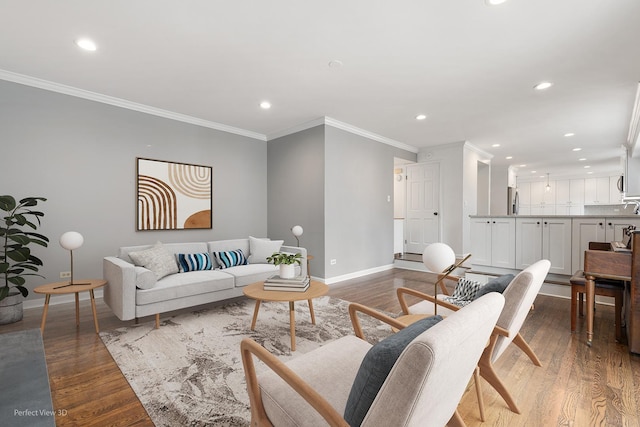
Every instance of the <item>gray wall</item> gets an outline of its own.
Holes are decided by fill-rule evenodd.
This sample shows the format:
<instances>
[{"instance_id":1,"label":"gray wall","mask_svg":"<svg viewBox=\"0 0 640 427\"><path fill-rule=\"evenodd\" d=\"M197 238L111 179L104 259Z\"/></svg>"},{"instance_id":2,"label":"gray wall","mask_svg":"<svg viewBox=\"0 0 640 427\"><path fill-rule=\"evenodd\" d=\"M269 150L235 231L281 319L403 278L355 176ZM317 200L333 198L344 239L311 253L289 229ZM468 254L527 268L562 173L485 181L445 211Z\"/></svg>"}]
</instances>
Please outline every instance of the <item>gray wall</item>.
<instances>
[{"instance_id":1,"label":"gray wall","mask_svg":"<svg viewBox=\"0 0 640 427\"><path fill-rule=\"evenodd\" d=\"M58 237L66 231L74 230L84 234L85 245L74 252L75 277L102 277L102 257L116 253L118 246L137 244L223 239L267 235L267 144L262 141L17 84L0 80L0 139L2 165L0 169L0 193L17 197L42 196L48 199L40 208L46 213L40 231L51 239L50 247L37 250L45 265L41 271L46 279L34 278L27 283L30 289L41 284L59 280L59 272L69 270L69 253L58 245ZM135 177L136 157L142 157L212 166L214 175L213 230L148 231L142 232L135 231ZM29 299L40 297L31 292Z\"/></svg>"},{"instance_id":2,"label":"gray wall","mask_svg":"<svg viewBox=\"0 0 640 427\"><path fill-rule=\"evenodd\" d=\"M325 161L327 166L325 177L325 277L330 278L392 264L393 260L394 206L393 202L394 186L394 157L415 161L415 154L336 128L327 126L325 132ZM337 260L335 265L330 264L331 259Z\"/></svg>"},{"instance_id":3,"label":"gray wall","mask_svg":"<svg viewBox=\"0 0 640 427\"><path fill-rule=\"evenodd\" d=\"M310 263L310 272L315 277L324 277L325 229L324 218L325 202L324 198L325 186L324 180L325 168L325 126L321 125L306 130L269 141L267 145L268 158L268 231L271 238L284 239L286 244L295 244L296 241L290 230L295 224L303 227L304 232L300 239L300 243L314 258Z\"/></svg>"},{"instance_id":4,"label":"gray wall","mask_svg":"<svg viewBox=\"0 0 640 427\"><path fill-rule=\"evenodd\" d=\"M268 141L269 236L283 238L288 242L296 242L289 229L298 223L305 229L300 243L314 256L311 266L312 276L329 279L388 265L393 262L393 229L394 157L415 161L417 155L328 125L322 125L296 133ZM330 265L330 259L336 259L336 265Z\"/></svg>"}]
</instances>

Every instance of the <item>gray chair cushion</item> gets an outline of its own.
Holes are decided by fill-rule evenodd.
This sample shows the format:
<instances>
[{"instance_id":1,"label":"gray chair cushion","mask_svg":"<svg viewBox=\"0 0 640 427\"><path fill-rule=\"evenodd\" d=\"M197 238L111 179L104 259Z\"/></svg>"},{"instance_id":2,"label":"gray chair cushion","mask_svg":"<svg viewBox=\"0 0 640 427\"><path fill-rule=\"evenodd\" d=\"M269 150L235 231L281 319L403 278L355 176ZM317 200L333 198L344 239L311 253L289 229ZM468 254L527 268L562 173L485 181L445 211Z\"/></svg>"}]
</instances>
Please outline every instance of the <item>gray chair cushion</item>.
<instances>
[{"instance_id":1,"label":"gray chair cushion","mask_svg":"<svg viewBox=\"0 0 640 427\"><path fill-rule=\"evenodd\" d=\"M351 389L347 402L344 415L345 420L352 426L359 426L367 413L370 407L396 361L407 345L422 333L443 319L438 315L419 320L396 333L384 339L369 350L361 364Z\"/></svg>"},{"instance_id":2,"label":"gray chair cushion","mask_svg":"<svg viewBox=\"0 0 640 427\"><path fill-rule=\"evenodd\" d=\"M475 296L474 300L488 293L494 292L503 293L506 288L511 282L515 276L512 274L506 274L490 280L483 286L479 289Z\"/></svg>"}]
</instances>

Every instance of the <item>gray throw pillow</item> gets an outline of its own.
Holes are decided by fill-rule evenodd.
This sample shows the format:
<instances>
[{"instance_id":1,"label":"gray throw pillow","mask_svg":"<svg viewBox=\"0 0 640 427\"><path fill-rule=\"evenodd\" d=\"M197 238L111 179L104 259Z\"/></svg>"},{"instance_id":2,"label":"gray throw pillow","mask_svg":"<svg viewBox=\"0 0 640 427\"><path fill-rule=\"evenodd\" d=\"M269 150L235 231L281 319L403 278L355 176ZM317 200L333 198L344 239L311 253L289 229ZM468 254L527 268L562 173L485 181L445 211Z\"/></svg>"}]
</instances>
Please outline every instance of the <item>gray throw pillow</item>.
<instances>
[{"instance_id":1,"label":"gray throw pillow","mask_svg":"<svg viewBox=\"0 0 640 427\"><path fill-rule=\"evenodd\" d=\"M484 295L491 292L496 292L503 293L504 291L511 282L515 276L512 274L506 274L490 280L483 286L479 289L474 298L474 300L479 298Z\"/></svg>"},{"instance_id":2,"label":"gray throw pillow","mask_svg":"<svg viewBox=\"0 0 640 427\"><path fill-rule=\"evenodd\" d=\"M351 426L359 426L362 422L370 407L396 361L408 344L425 331L443 319L438 315L419 320L376 344L368 352L362 362L351 389L345 409L344 418Z\"/></svg>"},{"instance_id":3,"label":"gray throw pillow","mask_svg":"<svg viewBox=\"0 0 640 427\"><path fill-rule=\"evenodd\" d=\"M170 274L178 273L179 269L175 258L159 241L152 248L141 251L129 253L129 257L134 261L135 265L144 267L153 272L158 280Z\"/></svg>"},{"instance_id":4,"label":"gray throw pillow","mask_svg":"<svg viewBox=\"0 0 640 427\"><path fill-rule=\"evenodd\" d=\"M284 242L283 240L272 240L257 238L249 236L250 252L248 259L248 263L251 264L260 263L267 264L266 258L270 256L275 252L279 252Z\"/></svg>"}]
</instances>

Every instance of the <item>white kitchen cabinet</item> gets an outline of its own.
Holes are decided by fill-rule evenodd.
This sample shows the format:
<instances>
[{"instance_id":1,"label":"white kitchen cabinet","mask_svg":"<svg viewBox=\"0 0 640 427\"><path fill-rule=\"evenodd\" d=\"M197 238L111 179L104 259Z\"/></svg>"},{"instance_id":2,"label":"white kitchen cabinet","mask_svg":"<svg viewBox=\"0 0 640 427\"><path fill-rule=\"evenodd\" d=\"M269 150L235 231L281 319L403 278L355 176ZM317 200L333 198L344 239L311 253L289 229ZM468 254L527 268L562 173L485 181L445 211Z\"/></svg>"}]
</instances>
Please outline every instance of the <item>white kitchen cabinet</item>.
<instances>
[{"instance_id":1,"label":"white kitchen cabinet","mask_svg":"<svg viewBox=\"0 0 640 427\"><path fill-rule=\"evenodd\" d=\"M618 187L618 182L621 176L610 176L609 179L609 204L622 204L622 194Z\"/></svg>"},{"instance_id":2,"label":"white kitchen cabinet","mask_svg":"<svg viewBox=\"0 0 640 427\"><path fill-rule=\"evenodd\" d=\"M513 249L515 240L515 218L483 217L478 218L472 218L471 225L471 250L472 256L471 260L473 264L505 268L515 268L515 254Z\"/></svg>"},{"instance_id":3,"label":"white kitchen cabinet","mask_svg":"<svg viewBox=\"0 0 640 427\"><path fill-rule=\"evenodd\" d=\"M585 179L570 179L570 205L584 205L585 199Z\"/></svg>"},{"instance_id":4,"label":"white kitchen cabinet","mask_svg":"<svg viewBox=\"0 0 640 427\"><path fill-rule=\"evenodd\" d=\"M585 197L584 204L590 205L597 204L609 204L610 192L609 185L610 187L609 177L600 177L596 178L589 178L585 179Z\"/></svg>"},{"instance_id":5,"label":"white kitchen cabinet","mask_svg":"<svg viewBox=\"0 0 640 427\"><path fill-rule=\"evenodd\" d=\"M572 258L571 245L572 223L571 218L552 217L554 218L516 218L516 268L523 269L541 259L548 259L551 263L550 273L572 275Z\"/></svg>"},{"instance_id":6,"label":"white kitchen cabinet","mask_svg":"<svg viewBox=\"0 0 640 427\"><path fill-rule=\"evenodd\" d=\"M573 249L572 264L574 271L584 269L584 251L588 249L589 242L601 242L606 241L606 228L605 226L606 220L603 216L602 218L574 218L572 222L572 245Z\"/></svg>"},{"instance_id":7,"label":"white kitchen cabinet","mask_svg":"<svg viewBox=\"0 0 640 427\"><path fill-rule=\"evenodd\" d=\"M618 219L611 217L605 219L606 226L605 237L605 242L619 241L623 241L624 234L623 230L629 226L632 225L636 227L636 229L640 230L640 218L636 219Z\"/></svg>"}]
</instances>

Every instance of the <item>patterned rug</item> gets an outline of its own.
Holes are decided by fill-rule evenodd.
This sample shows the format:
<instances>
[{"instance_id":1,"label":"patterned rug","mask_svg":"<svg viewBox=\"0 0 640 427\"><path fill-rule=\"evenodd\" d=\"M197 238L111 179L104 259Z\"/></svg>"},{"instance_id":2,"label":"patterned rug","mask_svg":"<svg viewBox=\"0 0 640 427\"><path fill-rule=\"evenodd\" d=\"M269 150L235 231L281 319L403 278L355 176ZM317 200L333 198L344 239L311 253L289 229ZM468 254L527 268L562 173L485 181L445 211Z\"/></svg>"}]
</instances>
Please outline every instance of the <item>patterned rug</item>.
<instances>
[{"instance_id":1,"label":"patterned rug","mask_svg":"<svg viewBox=\"0 0 640 427\"><path fill-rule=\"evenodd\" d=\"M265 302L261 305L255 331L249 330L255 302L246 300L166 318L159 329L154 329L154 322L102 332L100 336L156 426L249 426L250 412L240 353L240 341L245 337L251 337L284 361L308 352L328 342L353 333L346 301L325 296L314 300L316 325L311 324L307 301L296 302L296 351L290 352L288 303ZM374 342L390 334L389 327L367 316L360 316L361 323L369 341ZM258 372L266 367L256 360Z\"/></svg>"}]
</instances>

